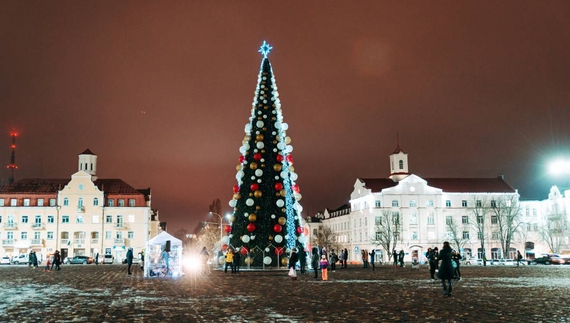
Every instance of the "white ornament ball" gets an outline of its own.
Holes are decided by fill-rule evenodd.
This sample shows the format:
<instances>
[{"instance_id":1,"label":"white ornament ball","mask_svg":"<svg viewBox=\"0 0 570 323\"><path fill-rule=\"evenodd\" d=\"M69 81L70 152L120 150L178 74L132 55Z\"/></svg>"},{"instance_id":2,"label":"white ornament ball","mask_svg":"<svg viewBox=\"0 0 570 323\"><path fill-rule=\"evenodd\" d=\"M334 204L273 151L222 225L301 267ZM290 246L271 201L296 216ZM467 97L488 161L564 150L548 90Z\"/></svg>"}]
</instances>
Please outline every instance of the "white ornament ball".
<instances>
[{"instance_id":1,"label":"white ornament ball","mask_svg":"<svg viewBox=\"0 0 570 323\"><path fill-rule=\"evenodd\" d=\"M228 236L224 236L221 240L222 244L226 244L229 243L229 238Z\"/></svg>"},{"instance_id":2,"label":"white ornament ball","mask_svg":"<svg viewBox=\"0 0 570 323\"><path fill-rule=\"evenodd\" d=\"M256 126L259 128L262 128L264 126L264 122L260 120L256 122Z\"/></svg>"},{"instance_id":3,"label":"white ornament ball","mask_svg":"<svg viewBox=\"0 0 570 323\"><path fill-rule=\"evenodd\" d=\"M275 214L272 214L271 217L273 219L277 218L276 217Z\"/></svg>"},{"instance_id":4,"label":"white ornament ball","mask_svg":"<svg viewBox=\"0 0 570 323\"><path fill-rule=\"evenodd\" d=\"M270 250L267 246L265 249L265 252L270 252Z\"/></svg>"},{"instance_id":5,"label":"white ornament ball","mask_svg":"<svg viewBox=\"0 0 570 323\"><path fill-rule=\"evenodd\" d=\"M220 256L218 259L218 264L221 265L225 264L225 256Z\"/></svg>"},{"instance_id":6,"label":"white ornament ball","mask_svg":"<svg viewBox=\"0 0 570 323\"><path fill-rule=\"evenodd\" d=\"M282 129L285 130L289 129L288 128L288 124L287 123L283 123L282 125Z\"/></svg>"},{"instance_id":7,"label":"white ornament ball","mask_svg":"<svg viewBox=\"0 0 570 323\"><path fill-rule=\"evenodd\" d=\"M248 243L250 241L250 237L247 235L245 235L241 237L241 239L244 243Z\"/></svg>"},{"instance_id":8,"label":"white ornament ball","mask_svg":"<svg viewBox=\"0 0 570 323\"><path fill-rule=\"evenodd\" d=\"M236 206L237 201L232 199L232 200L229 201L229 206L233 208L234 207Z\"/></svg>"},{"instance_id":9,"label":"white ornament ball","mask_svg":"<svg viewBox=\"0 0 570 323\"><path fill-rule=\"evenodd\" d=\"M259 169L256 169L255 174L257 177L261 177L263 174L263 170Z\"/></svg>"},{"instance_id":10,"label":"white ornament ball","mask_svg":"<svg viewBox=\"0 0 570 323\"><path fill-rule=\"evenodd\" d=\"M250 198L246 200L246 205L248 206L252 206L254 203L253 199Z\"/></svg>"},{"instance_id":11,"label":"white ornament ball","mask_svg":"<svg viewBox=\"0 0 570 323\"><path fill-rule=\"evenodd\" d=\"M275 235L274 240L277 243L281 243L283 241L283 237L280 235Z\"/></svg>"},{"instance_id":12,"label":"white ornament ball","mask_svg":"<svg viewBox=\"0 0 570 323\"><path fill-rule=\"evenodd\" d=\"M276 201L276 205L279 207L283 207L284 205L284 201L281 199L280 199Z\"/></svg>"},{"instance_id":13,"label":"white ornament ball","mask_svg":"<svg viewBox=\"0 0 570 323\"><path fill-rule=\"evenodd\" d=\"M258 149L263 149L264 147L264 143L260 141L256 143L256 145Z\"/></svg>"},{"instance_id":14,"label":"white ornament ball","mask_svg":"<svg viewBox=\"0 0 570 323\"><path fill-rule=\"evenodd\" d=\"M263 261L265 265L270 265L272 261L271 257L267 256L265 256ZM223 258L222 256L221 258ZM220 264L222 264L221 262Z\"/></svg>"}]
</instances>

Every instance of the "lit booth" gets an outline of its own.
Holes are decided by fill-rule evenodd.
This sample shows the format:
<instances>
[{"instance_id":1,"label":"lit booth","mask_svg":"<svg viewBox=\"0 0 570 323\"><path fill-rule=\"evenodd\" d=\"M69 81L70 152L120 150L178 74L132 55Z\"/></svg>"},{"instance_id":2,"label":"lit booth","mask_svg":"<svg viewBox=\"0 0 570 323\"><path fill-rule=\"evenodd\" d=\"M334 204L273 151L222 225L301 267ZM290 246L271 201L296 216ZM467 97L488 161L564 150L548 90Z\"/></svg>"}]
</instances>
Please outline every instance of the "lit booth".
<instances>
[{"instance_id":1,"label":"lit booth","mask_svg":"<svg viewBox=\"0 0 570 323\"><path fill-rule=\"evenodd\" d=\"M162 232L154 238L148 241L146 245L144 264L144 277L179 277L183 274L182 261L182 241L169 234L166 232Z\"/></svg>"}]
</instances>

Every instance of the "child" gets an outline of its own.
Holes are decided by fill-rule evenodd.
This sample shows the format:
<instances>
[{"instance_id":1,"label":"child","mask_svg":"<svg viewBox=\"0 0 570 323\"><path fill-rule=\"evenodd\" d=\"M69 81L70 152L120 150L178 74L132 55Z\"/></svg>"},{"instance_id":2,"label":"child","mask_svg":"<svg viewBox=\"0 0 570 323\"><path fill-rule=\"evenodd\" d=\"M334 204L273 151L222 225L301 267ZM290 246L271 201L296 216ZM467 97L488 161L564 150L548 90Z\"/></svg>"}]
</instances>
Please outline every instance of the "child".
<instances>
[{"instance_id":1,"label":"child","mask_svg":"<svg viewBox=\"0 0 570 323\"><path fill-rule=\"evenodd\" d=\"M326 254L323 254L321 259L320 262L320 266L322 274L322 279L323 281L327 281L328 279L328 266L329 262L328 262Z\"/></svg>"},{"instance_id":2,"label":"child","mask_svg":"<svg viewBox=\"0 0 570 323\"><path fill-rule=\"evenodd\" d=\"M43 271L45 272L49 272L50 267L51 263L51 257L48 256L46 260L46 266Z\"/></svg>"}]
</instances>

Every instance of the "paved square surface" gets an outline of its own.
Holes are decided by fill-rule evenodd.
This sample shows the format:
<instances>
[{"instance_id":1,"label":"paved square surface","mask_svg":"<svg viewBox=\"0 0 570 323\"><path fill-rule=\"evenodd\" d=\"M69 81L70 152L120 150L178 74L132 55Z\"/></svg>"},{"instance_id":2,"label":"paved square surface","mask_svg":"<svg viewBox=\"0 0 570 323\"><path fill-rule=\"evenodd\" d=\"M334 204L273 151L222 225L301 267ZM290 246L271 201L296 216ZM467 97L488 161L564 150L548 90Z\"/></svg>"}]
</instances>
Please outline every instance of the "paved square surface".
<instances>
[{"instance_id":1,"label":"paved square surface","mask_svg":"<svg viewBox=\"0 0 570 323\"><path fill-rule=\"evenodd\" d=\"M180 278L143 278L140 269L131 276L126 275L126 265L63 265L60 271L48 272L23 266L3 265L0 269L0 322L570 322L570 266L462 266L462 281L454 283L453 298L443 297L440 283L431 282L425 265L419 270L381 266L374 271L355 265L329 273L329 282L313 278L313 273L302 275L295 281L290 279L285 270L248 271L232 274L216 270L205 276L190 274Z\"/></svg>"}]
</instances>

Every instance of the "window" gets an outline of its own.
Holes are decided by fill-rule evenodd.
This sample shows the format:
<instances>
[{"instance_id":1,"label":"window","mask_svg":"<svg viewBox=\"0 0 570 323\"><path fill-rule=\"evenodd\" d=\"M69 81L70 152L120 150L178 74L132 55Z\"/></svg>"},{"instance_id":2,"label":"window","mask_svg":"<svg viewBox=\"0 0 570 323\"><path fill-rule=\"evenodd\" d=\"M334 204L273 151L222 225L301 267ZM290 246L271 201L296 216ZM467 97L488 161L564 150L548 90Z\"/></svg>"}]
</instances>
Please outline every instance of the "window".
<instances>
[{"instance_id":1,"label":"window","mask_svg":"<svg viewBox=\"0 0 570 323\"><path fill-rule=\"evenodd\" d=\"M23 202L23 206L30 206L30 200L29 198L25 198Z\"/></svg>"},{"instance_id":2,"label":"window","mask_svg":"<svg viewBox=\"0 0 570 323\"><path fill-rule=\"evenodd\" d=\"M118 199L118 205L119 207L123 207L125 206L125 202L124 199Z\"/></svg>"},{"instance_id":3,"label":"window","mask_svg":"<svg viewBox=\"0 0 570 323\"><path fill-rule=\"evenodd\" d=\"M123 239L123 232L121 231L116 231L116 239Z\"/></svg>"},{"instance_id":4,"label":"window","mask_svg":"<svg viewBox=\"0 0 570 323\"><path fill-rule=\"evenodd\" d=\"M93 206L98 206L99 203L97 202L99 202L98 198L94 198L93 201Z\"/></svg>"},{"instance_id":5,"label":"window","mask_svg":"<svg viewBox=\"0 0 570 323\"><path fill-rule=\"evenodd\" d=\"M129 231L128 234L128 239L134 239L134 231Z\"/></svg>"},{"instance_id":6,"label":"window","mask_svg":"<svg viewBox=\"0 0 570 323\"><path fill-rule=\"evenodd\" d=\"M401 171L404 167L403 160L399 160L399 168Z\"/></svg>"},{"instance_id":7,"label":"window","mask_svg":"<svg viewBox=\"0 0 570 323\"><path fill-rule=\"evenodd\" d=\"M112 215L106 215L106 219L105 222L108 223L112 223Z\"/></svg>"},{"instance_id":8,"label":"window","mask_svg":"<svg viewBox=\"0 0 570 323\"><path fill-rule=\"evenodd\" d=\"M477 217L477 224L483 224L484 220L483 216L479 215Z\"/></svg>"},{"instance_id":9,"label":"window","mask_svg":"<svg viewBox=\"0 0 570 323\"><path fill-rule=\"evenodd\" d=\"M453 224L452 216L446 216L446 225L450 225Z\"/></svg>"},{"instance_id":10,"label":"window","mask_svg":"<svg viewBox=\"0 0 570 323\"><path fill-rule=\"evenodd\" d=\"M380 200L376 200L375 202L375 206L376 208L380 208L381 206L381 201Z\"/></svg>"},{"instance_id":11,"label":"window","mask_svg":"<svg viewBox=\"0 0 570 323\"><path fill-rule=\"evenodd\" d=\"M17 206L17 199L10 199L10 206Z\"/></svg>"},{"instance_id":12,"label":"window","mask_svg":"<svg viewBox=\"0 0 570 323\"><path fill-rule=\"evenodd\" d=\"M411 234L411 240L415 240L413 241L419 240L418 236L418 232L416 231L412 231Z\"/></svg>"},{"instance_id":13,"label":"window","mask_svg":"<svg viewBox=\"0 0 570 323\"><path fill-rule=\"evenodd\" d=\"M22 215L22 219L21 217L22 223L28 223L28 215Z\"/></svg>"},{"instance_id":14,"label":"window","mask_svg":"<svg viewBox=\"0 0 570 323\"><path fill-rule=\"evenodd\" d=\"M381 217L377 216L376 218L375 216L375 225L377 226L382 224L382 222Z\"/></svg>"},{"instance_id":15,"label":"window","mask_svg":"<svg viewBox=\"0 0 570 323\"><path fill-rule=\"evenodd\" d=\"M83 198L79 198L78 201L78 209L83 209Z\"/></svg>"},{"instance_id":16,"label":"window","mask_svg":"<svg viewBox=\"0 0 570 323\"><path fill-rule=\"evenodd\" d=\"M64 198L63 206L64 204L64 206L68 206L69 204L69 198L65 197L67 198Z\"/></svg>"},{"instance_id":17,"label":"window","mask_svg":"<svg viewBox=\"0 0 570 323\"><path fill-rule=\"evenodd\" d=\"M54 238L54 233L52 231L48 231L47 234L47 239L49 240L53 240Z\"/></svg>"},{"instance_id":18,"label":"window","mask_svg":"<svg viewBox=\"0 0 570 323\"><path fill-rule=\"evenodd\" d=\"M5 202L5 201L2 197L0 200L0 207L3 206L4 206Z\"/></svg>"},{"instance_id":19,"label":"window","mask_svg":"<svg viewBox=\"0 0 570 323\"><path fill-rule=\"evenodd\" d=\"M9 215L8 214L7 219L8 224L14 224L14 215Z\"/></svg>"},{"instance_id":20,"label":"window","mask_svg":"<svg viewBox=\"0 0 570 323\"><path fill-rule=\"evenodd\" d=\"M2 216L0 216L0 223L2 223Z\"/></svg>"},{"instance_id":21,"label":"window","mask_svg":"<svg viewBox=\"0 0 570 323\"><path fill-rule=\"evenodd\" d=\"M483 232L478 232L477 235L479 240L483 240L484 236L483 237Z\"/></svg>"},{"instance_id":22,"label":"window","mask_svg":"<svg viewBox=\"0 0 570 323\"><path fill-rule=\"evenodd\" d=\"M105 234L105 239L110 240L108 239L112 239L112 232L110 231L106 231Z\"/></svg>"},{"instance_id":23,"label":"window","mask_svg":"<svg viewBox=\"0 0 570 323\"><path fill-rule=\"evenodd\" d=\"M134 223L135 221L135 215L131 215L133 214L129 215L128 216L128 222L130 223Z\"/></svg>"},{"instance_id":24,"label":"window","mask_svg":"<svg viewBox=\"0 0 570 323\"><path fill-rule=\"evenodd\" d=\"M398 207L399 205L398 200L392 200L392 207Z\"/></svg>"},{"instance_id":25,"label":"window","mask_svg":"<svg viewBox=\"0 0 570 323\"><path fill-rule=\"evenodd\" d=\"M496 201L494 200L491 201L491 206L492 208L496 208Z\"/></svg>"},{"instance_id":26,"label":"window","mask_svg":"<svg viewBox=\"0 0 570 323\"><path fill-rule=\"evenodd\" d=\"M28 236L27 232L21 232L21 240L27 240Z\"/></svg>"},{"instance_id":27,"label":"window","mask_svg":"<svg viewBox=\"0 0 570 323\"><path fill-rule=\"evenodd\" d=\"M499 239L499 232L495 231L496 232L492 232L492 239L497 240Z\"/></svg>"},{"instance_id":28,"label":"window","mask_svg":"<svg viewBox=\"0 0 570 323\"><path fill-rule=\"evenodd\" d=\"M451 207L451 200L446 200L445 203L446 208L447 207Z\"/></svg>"},{"instance_id":29,"label":"window","mask_svg":"<svg viewBox=\"0 0 570 323\"><path fill-rule=\"evenodd\" d=\"M47 218L47 223L55 223L55 217L52 215L48 215Z\"/></svg>"},{"instance_id":30,"label":"window","mask_svg":"<svg viewBox=\"0 0 570 323\"><path fill-rule=\"evenodd\" d=\"M135 199L129 199L128 201L129 207L135 207L136 203L135 205Z\"/></svg>"},{"instance_id":31,"label":"window","mask_svg":"<svg viewBox=\"0 0 570 323\"><path fill-rule=\"evenodd\" d=\"M498 220L497 216L491 216L491 224L495 224L494 225L498 224Z\"/></svg>"},{"instance_id":32,"label":"window","mask_svg":"<svg viewBox=\"0 0 570 323\"><path fill-rule=\"evenodd\" d=\"M413 225L417 225L417 214L416 212L412 212L410 215L410 224Z\"/></svg>"},{"instance_id":33,"label":"window","mask_svg":"<svg viewBox=\"0 0 570 323\"><path fill-rule=\"evenodd\" d=\"M462 200L462 207L467 207L468 205L467 204L467 200Z\"/></svg>"},{"instance_id":34,"label":"window","mask_svg":"<svg viewBox=\"0 0 570 323\"><path fill-rule=\"evenodd\" d=\"M382 239L382 233L380 232L376 232L375 235L376 240L378 241Z\"/></svg>"},{"instance_id":35,"label":"window","mask_svg":"<svg viewBox=\"0 0 570 323\"><path fill-rule=\"evenodd\" d=\"M41 232L36 232L38 231L34 232L34 240L39 240L41 237Z\"/></svg>"},{"instance_id":36,"label":"window","mask_svg":"<svg viewBox=\"0 0 570 323\"><path fill-rule=\"evenodd\" d=\"M481 207L482 205L482 204L481 200L476 200L476 207Z\"/></svg>"},{"instance_id":37,"label":"window","mask_svg":"<svg viewBox=\"0 0 570 323\"><path fill-rule=\"evenodd\" d=\"M533 231L538 231L538 225L539 224L535 223L533 225Z\"/></svg>"},{"instance_id":38,"label":"window","mask_svg":"<svg viewBox=\"0 0 570 323\"><path fill-rule=\"evenodd\" d=\"M434 205L434 201L432 200L428 200L427 203L428 208L429 207L433 207Z\"/></svg>"},{"instance_id":39,"label":"window","mask_svg":"<svg viewBox=\"0 0 570 323\"><path fill-rule=\"evenodd\" d=\"M53 199L53 198L49 200L49 205L52 206L56 206L56 199Z\"/></svg>"},{"instance_id":40,"label":"window","mask_svg":"<svg viewBox=\"0 0 570 323\"><path fill-rule=\"evenodd\" d=\"M452 240L454 237L453 232L449 231L447 231L446 234L446 239L448 240Z\"/></svg>"},{"instance_id":41,"label":"window","mask_svg":"<svg viewBox=\"0 0 570 323\"><path fill-rule=\"evenodd\" d=\"M432 212L431 211L428 215L427 221L428 225L435 225L435 214Z\"/></svg>"},{"instance_id":42,"label":"window","mask_svg":"<svg viewBox=\"0 0 570 323\"><path fill-rule=\"evenodd\" d=\"M37 198L37 206L44 206L44 200L43 198L39 198L38 200Z\"/></svg>"},{"instance_id":43,"label":"window","mask_svg":"<svg viewBox=\"0 0 570 323\"><path fill-rule=\"evenodd\" d=\"M112 199L108 199L108 205L109 207L113 207L114 205L114 200Z\"/></svg>"},{"instance_id":44,"label":"window","mask_svg":"<svg viewBox=\"0 0 570 323\"><path fill-rule=\"evenodd\" d=\"M463 231L462 236L463 239L468 239L466 240L470 239L469 231Z\"/></svg>"},{"instance_id":45,"label":"window","mask_svg":"<svg viewBox=\"0 0 570 323\"><path fill-rule=\"evenodd\" d=\"M99 216L97 215L93 215L92 218L92 223L99 223Z\"/></svg>"},{"instance_id":46,"label":"window","mask_svg":"<svg viewBox=\"0 0 570 323\"><path fill-rule=\"evenodd\" d=\"M416 200L410 200L409 205L411 207L417 207L417 203Z\"/></svg>"},{"instance_id":47,"label":"window","mask_svg":"<svg viewBox=\"0 0 570 323\"><path fill-rule=\"evenodd\" d=\"M81 224L85 223L84 222L84 218L83 215L77 215L76 219L76 223Z\"/></svg>"},{"instance_id":48,"label":"window","mask_svg":"<svg viewBox=\"0 0 570 323\"><path fill-rule=\"evenodd\" d=\"M68 223L70 222L69 215L63 215L62 218L62 223Z\"/></svg>"},{"instance_id":49,"label":"window","mask_svg":"<svg viewBox=\"0 0 570 323\"><path fill-rule=\"evenodd\" d=\"M41 224L41 215L35 215L35 218L34 223L37 224Z\"/></svg>"},{"instance_id":50,"label":"window","mask_svg":"<svg viewBox=\"0 0 570 323\"><path fill-rule=\"evenodd\" d=\"M530 223L527 223L527 231L531 231L532 229L532 227Z\"/></svg>"},{"instance_id":51,"label":"window","mask_svg":"<svg viewBox=\"0 0 570 323\"><path fill-rule=\"evenodd\" d=\"M400 221L399 216L399 212L392 212L392 222L395 226L395 224L399 224Z\"/></svg>"},{"instance_id":52,"label":"window","mask_svg":"<svg viewBox=\"0 0 570 323\"><path fill-rule=\"evenodd\" d=\"M462 224L469 224L469 217L467 216L462 216Z\"/></svg>"}]
</instances>

